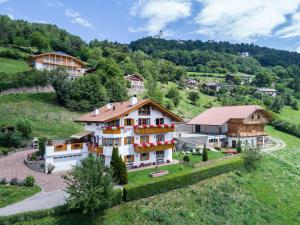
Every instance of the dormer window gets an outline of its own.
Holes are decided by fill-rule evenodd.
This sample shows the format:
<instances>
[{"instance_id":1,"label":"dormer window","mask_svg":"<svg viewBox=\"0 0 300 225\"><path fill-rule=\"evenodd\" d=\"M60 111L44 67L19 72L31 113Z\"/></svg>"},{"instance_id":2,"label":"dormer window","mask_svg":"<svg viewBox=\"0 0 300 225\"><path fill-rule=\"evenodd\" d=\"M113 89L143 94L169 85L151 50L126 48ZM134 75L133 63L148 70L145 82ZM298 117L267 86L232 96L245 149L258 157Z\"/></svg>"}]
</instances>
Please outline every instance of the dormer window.
<instances>
[{"instance_id":1,"label":"dormer window","mask_svg":"<svg viewBox=\"0 0 300 225\"><path fill-rule=\"evenodd\" d=\"M144 106L138 109L138 115L150 115L150 107L151 106L147 105L145 106Z\"/></svg>"}]
</instances>

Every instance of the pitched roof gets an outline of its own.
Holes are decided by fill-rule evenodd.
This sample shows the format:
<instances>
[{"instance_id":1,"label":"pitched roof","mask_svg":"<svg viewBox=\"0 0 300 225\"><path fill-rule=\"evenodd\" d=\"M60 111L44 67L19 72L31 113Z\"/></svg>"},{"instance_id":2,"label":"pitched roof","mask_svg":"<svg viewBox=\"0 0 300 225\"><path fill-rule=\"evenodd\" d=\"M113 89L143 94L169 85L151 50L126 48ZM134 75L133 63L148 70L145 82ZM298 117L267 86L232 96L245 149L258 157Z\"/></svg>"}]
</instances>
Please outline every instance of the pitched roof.
<instances>
[{"instance_id":1,"label":"pitched roof","mask_svg":"<svg viewBox=\"0 0 300 225\"><path fill-rule=\"evenodd\" d=\"M30 58L35 58L46 55L51 54L56 55L60 55L73 58L76 61L82 64L83 65L87 64L81 60L80 59L75 57L63 52L59 51L54 51L52 52L46 52L39 54L30 56L32 57Z\"/></svg>"},{"instance_id":2,"label":"pitched roof","mask_svg":"<svg viewBox=\"0 0 300 225\"><path fill-rule=\"evenodd\" d=\"M221 125L225 123L230 119L243 119L247 118L253 113L258 110L264 110L263 108L257 105L247 105L245 106L233 106L217 107L213 107L205 111L197 116L187 123L187 124L194 125Z\"/></svg>"},{"instance_id":3,"label":"pitched roof","mask_svg":"<svg viewBox=\"0 0 300 225\"><path fill-rule=\"evenodd\" d=\"M124 79L129 80L138 80L143 81L143 79L140 75L136 74L131 74L124 77L126 78Z\"/></svg>"},{"instance_id":4,"label":"pitched roof","mask_svg":"<svg viewBox=\"0 0 300 225\"><path fill-rule=\"evenodd\" d=\"M107 106L102 106L99 110L99 114L95 116L95 112L90 112L75 120L77 122L109 122L120 118L126 115L131 112L136 110L143 106L148 104L156 108L157 110L162 112L166 114L173 120L177 122L183 122L182 118L181 118L162 106L150 99L146 99L142 100L139 100L136 104L132 105L130 101L118 102L112 103L112 109L108 109Z\"/></svg>"}]
</instances>

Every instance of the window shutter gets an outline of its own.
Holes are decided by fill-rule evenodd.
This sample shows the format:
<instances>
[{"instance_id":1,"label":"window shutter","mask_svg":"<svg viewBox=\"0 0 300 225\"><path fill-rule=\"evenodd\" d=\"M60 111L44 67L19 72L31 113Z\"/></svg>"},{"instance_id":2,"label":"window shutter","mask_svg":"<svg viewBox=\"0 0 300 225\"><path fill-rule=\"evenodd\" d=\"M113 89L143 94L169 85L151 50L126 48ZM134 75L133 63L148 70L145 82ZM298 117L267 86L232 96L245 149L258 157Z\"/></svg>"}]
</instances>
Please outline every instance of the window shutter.
<instances>
[{"instance_id":1,"label":"window shutter","mask_svg":"<svg viewBox=\"0 0 300 225\"><path fill-rule=\"evenodd\" d=\"M134 125L134 119L131 119L131 125Z\"/></svg>"},{"instance_id":2,"label":"window shutter","mask_svg":"<svg viewBox=\"0 0 300 225\"><path fill-rule=\"evenodd\" d=\"M131 143L134 144L134 137L131 137L132 140Z\"/></svg>"},{"instance_id":3,"label":"window shutter","mask_svg":"<svg viewBox=\"0 0 300 225\"><path fill-rule=\"evenodd\" d=\"M126 165L127 162L127 156L124 156L124 161Z\"/></svg>"}]
</instances>

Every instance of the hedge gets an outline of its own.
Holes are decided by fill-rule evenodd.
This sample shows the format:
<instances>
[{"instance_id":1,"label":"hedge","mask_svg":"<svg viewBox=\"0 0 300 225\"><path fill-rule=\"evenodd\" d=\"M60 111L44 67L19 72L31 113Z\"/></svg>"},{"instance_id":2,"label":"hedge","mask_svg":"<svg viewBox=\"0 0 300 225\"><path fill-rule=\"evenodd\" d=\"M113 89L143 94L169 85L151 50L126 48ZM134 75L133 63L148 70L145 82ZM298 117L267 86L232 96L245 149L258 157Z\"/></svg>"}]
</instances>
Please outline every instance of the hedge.
<instances>
[{"instance_id":1,"label":"hedge","mask_svg":"<svg viewBox=\"0 0 300 225\"><path fill-rule=\"evenodd\" d=\"M288 121L279 119L278 118L274 118L270 121L270 125L274 127L277 130L293 135L300 138L300 125L297 125Z\"/></svg>"},{"instance_id":2,"label":"hedge","mask_svg":"<svg viewBox=\"0 0 300 225\"><path fill-rule=\"evenodd\" d=\"M174 174L174 175L167 178L163 180L157 181L152 181L145 183L141 185L137 184L133 185L126 185L123 189L123 201L131 201L151 196L170 191L174 189L183 187L194 184L202 180L218 175L232 171L240 168L243 166L243 162L241 158L237 157L230 160L222 161L211 166L203 168L198 168L179 175Z\"/></svg>"},{"instance_id":3,"label":"hedge","mask_svg":"<svg viewBox=\"0 0 300 225\"><path fill-rule=\"evenodd\" d=\"M54 208L36 211L27 212L9 216L1 217L0 218L0 224L2 225L20 223L26 221L43 218L49 216L55 216L71 214L75 214L81 213L77 210L70 210L65 206L67 205L63 205ZM120 204L122 201L122 194L123 194L121 189L115 189L114 191L114 195L112 203L111 207Z\"/></svg>"}]
</instances>

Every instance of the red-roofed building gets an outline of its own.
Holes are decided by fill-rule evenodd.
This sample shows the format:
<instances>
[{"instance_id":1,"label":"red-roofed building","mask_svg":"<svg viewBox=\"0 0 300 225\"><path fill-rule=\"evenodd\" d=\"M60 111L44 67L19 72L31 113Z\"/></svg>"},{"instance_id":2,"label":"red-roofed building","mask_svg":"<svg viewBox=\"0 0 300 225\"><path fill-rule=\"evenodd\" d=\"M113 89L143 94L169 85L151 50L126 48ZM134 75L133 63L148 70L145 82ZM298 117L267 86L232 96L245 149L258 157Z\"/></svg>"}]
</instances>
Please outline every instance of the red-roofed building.
<instances>
[{"instance_id":1,"label":"red-roofed building","mask_svg":"<svg viewBox=\"0 0 300 225\"><path fill-rule=\"evenodd\" d=\"M175 146L174 134L176 122L182 122L182 119L157 103L149 99L139 100L134 97L129 101L110 103L104 106L84 115L76 120L76 122L83 123L85 127L83 132L71 136L72 139L68 143L52 144L47 146L45 157L46 164L53 164L55 167L55 171L58 171L70 169L72 165L76 165L81 159L86 157L90 153L104 158L106 167L110 165L112 150L114 146L118 147L120 155L126 164L128 168L132 168L172 162L172 151Z\"/></svg>"},{"instance_id":2,"label":"red-roofed building","mask_svg":"<svg viewBox=\"0 0 300 225\"><path fill-rule=\"evenodd\" d=\"M264 144L264 136L268 136L264 129L265 124L269 121L270 116L262 107L255 105L248 105L246 106L235 106L215 107L211 108L200 114L187 123L188 124L193 126L193 132L195 133L204 134L208 135L208 144L212 145L236 147L238 140L241 140L244 144L248 144L251 146L256 146Z\"/></svg>"},{"instance_id":3,"label":"red-roofed building","mask_svg":"<svg viewBox=\"0 0 300 225\"><path fill-rule=\"evenodd\" d=\"M139 91L140 90L144 90L144 79L139 75L136 74L133 74L125 76L125 80L128 80L130 82L131 86L132 89L135 90Z\"/></svg>"}]
</instances>

